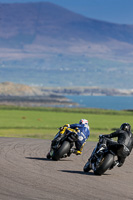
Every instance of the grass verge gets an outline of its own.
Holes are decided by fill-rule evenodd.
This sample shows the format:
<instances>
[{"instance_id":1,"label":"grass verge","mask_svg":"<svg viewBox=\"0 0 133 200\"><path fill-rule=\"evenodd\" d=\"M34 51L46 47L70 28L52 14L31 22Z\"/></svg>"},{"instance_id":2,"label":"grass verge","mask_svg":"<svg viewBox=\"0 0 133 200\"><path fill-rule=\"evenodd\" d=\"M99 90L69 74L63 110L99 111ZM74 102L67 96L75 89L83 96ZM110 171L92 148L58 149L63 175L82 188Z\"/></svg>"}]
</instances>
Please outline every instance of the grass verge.
<instances>
[{"instance_id":1,"label":"grass verge","mask_svg":"<svg viewBox=\"0 0 133 200\"><path fill-rule=\"evenodd\" d=\"M129 111L120 111L108 110L96 109L74 108L52 108L24 107L4 106L0 106L0 137L26 137L46 139L52 139L57 132L59 127L67 123L78 123L81 118L86 118L89 122L91 135L90 136L89 141L97 141L99 134L107 134L111 132L120 127L121 123L127 122L132 125L133 117L133 112Z\"/></svg>"}]
</instances>

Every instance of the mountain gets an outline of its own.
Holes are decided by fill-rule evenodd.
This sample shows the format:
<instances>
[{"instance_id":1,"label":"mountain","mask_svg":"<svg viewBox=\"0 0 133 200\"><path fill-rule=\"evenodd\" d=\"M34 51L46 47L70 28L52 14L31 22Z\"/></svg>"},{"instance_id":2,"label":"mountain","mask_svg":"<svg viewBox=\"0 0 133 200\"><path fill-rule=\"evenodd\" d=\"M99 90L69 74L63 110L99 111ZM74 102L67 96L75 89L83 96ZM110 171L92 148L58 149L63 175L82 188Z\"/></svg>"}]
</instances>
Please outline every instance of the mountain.
<instances>
[{"instance_id":1,"label":"mountain","mask_svg":"<svg viewBox=\"0 0 133 200\"><path fill-rule=\"evenodd\" d=\"M20 83L49 86L94 86L122 88L132 88L133 80L132 82L133 72L133 25L125 25L115 24L88 18L51 3L47 2L43 3L28 3L0 4L0 82L8 81Z\"/></svg>"}]
</instances>

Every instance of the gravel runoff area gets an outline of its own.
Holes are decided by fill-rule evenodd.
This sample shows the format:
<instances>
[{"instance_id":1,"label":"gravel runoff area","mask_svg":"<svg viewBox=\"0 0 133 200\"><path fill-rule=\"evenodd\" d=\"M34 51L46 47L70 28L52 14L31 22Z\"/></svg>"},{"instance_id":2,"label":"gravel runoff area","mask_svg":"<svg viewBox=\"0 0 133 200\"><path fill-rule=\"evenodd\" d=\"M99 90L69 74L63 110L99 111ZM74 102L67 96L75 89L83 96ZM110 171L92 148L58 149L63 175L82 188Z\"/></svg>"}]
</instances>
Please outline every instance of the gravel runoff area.
<instances>
[{"instance_id":1,"label":"gravel runoff area","mask_svg":"<svg viewBox=\"0 0 133 200\"><path fill-rule=\"evenodd\" d=\"M83 153L81 156L72 155L59 161L46 160L46 155L49 149L51 143L49 140L33 139L29 138L25 139L19 138L0 138L0 200L59 200L105 200L129 200L127 199L133 200L133 152L126 160L124 166L120 168L116 167L112 170L108 170L105 174L101 176L96 176L91 170L88 174L83 172L83 167L91 153L93 149L96 144L95 142L87 142L84 148Z\"/></svg>"}]
</instances>

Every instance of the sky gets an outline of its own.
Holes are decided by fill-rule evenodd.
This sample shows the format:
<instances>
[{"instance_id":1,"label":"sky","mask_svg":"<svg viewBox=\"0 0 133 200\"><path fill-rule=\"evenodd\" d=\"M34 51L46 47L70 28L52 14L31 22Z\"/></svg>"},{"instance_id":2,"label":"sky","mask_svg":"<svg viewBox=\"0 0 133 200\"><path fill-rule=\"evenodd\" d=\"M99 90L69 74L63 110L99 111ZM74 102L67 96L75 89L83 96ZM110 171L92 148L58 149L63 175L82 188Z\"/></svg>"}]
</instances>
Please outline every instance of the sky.
<instances>
[{"instance_id":1,"label":"sky","mask_svg":"<svg viewBox=\"0 0 133 200\"><path fill-rule=\"evenodd\" d=\"M17 3L36 2L49 2L54 3L70 10L76 13L78 13L85 16L89 18L105 21L120 24L133 24L133 0L0 0L0 3Z\"/></svg>"}]
</instances>

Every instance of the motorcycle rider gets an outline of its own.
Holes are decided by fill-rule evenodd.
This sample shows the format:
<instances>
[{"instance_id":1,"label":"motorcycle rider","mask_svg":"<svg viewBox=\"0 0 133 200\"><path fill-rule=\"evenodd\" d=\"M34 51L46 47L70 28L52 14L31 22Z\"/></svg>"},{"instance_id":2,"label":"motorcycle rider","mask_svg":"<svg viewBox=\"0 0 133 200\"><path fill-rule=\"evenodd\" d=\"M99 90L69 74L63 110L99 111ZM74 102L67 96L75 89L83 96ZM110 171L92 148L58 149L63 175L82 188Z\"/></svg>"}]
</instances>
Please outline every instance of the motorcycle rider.
<instances>
[{"instance_id":1,"label":"motorcycle rider","mask_svg":"<svg viewBox=\"0 0 133 200\"><path fill-rule=\"evenodd\" d=\"M102 138L102 143L100 144L100 148L103 147L103 148L107 148L111 150L117 155L118 159L119 160L114 161L111 167L109 168L111 169L115 166L121 167L125 161L126 157L129 156L132 150L133 146L133 134L131 132L131 128L130 124L126 123L124 123L119 127L121 128L112 133L107 135L99 135L99 138ZM91 163L93 163L93 157L95 154L97 150L97 147L95 147L91 155L86 164L86 168L90 166ZM117 142L109 139L111 138L115 138L113 137L118 137Z\"/></svg>"},{"instance_id":2,"label":"motorcycle rider","mask_svg":"<svg viewBox=\"0 0 133 200\"><path fill-rule=\"evenodd\" d=\"M119 127L121 128L112 133L107 135L102 135L100 136L104 138L104 144L107 145L108 148L113 150L116 154L118 158L118 160L114 162L110 169L111 169L115 166L121 167L125 161L126 157L129 156L132 150L133 146L133 135L131 131L131 125L128 123L124 123ZM115 138L113 137L118 137L117 142L109 140L107 139L110 138Z\"/></svg>"},{"instance_id":3,"label":"motorcycle rider","mask_svg":"<svg viewBox=\"0 0 133 200\"><path fill-rule=\"evenodd\" d=\"M52 141L51 144L51 148L48 154L47 153L47 158L49 159L51 158L50 153L52 149L52 146L58 145L60 141L64 135L66 131L67 128L69 128L73 130L78 136L77 142L76 140L75 143L75 147L76 147L75 149L71 149L68 155L69 156L72 154L70 153L75 153L77 155L81 155L82 153L83 148L86 142L86 141L90 135L89 125L88 124L88 120L84 119L81 119L79 122L79 124L75 123L76 124L67 124L62 127L60 127L60 130Z\"/></svg>"}]
</instances>

